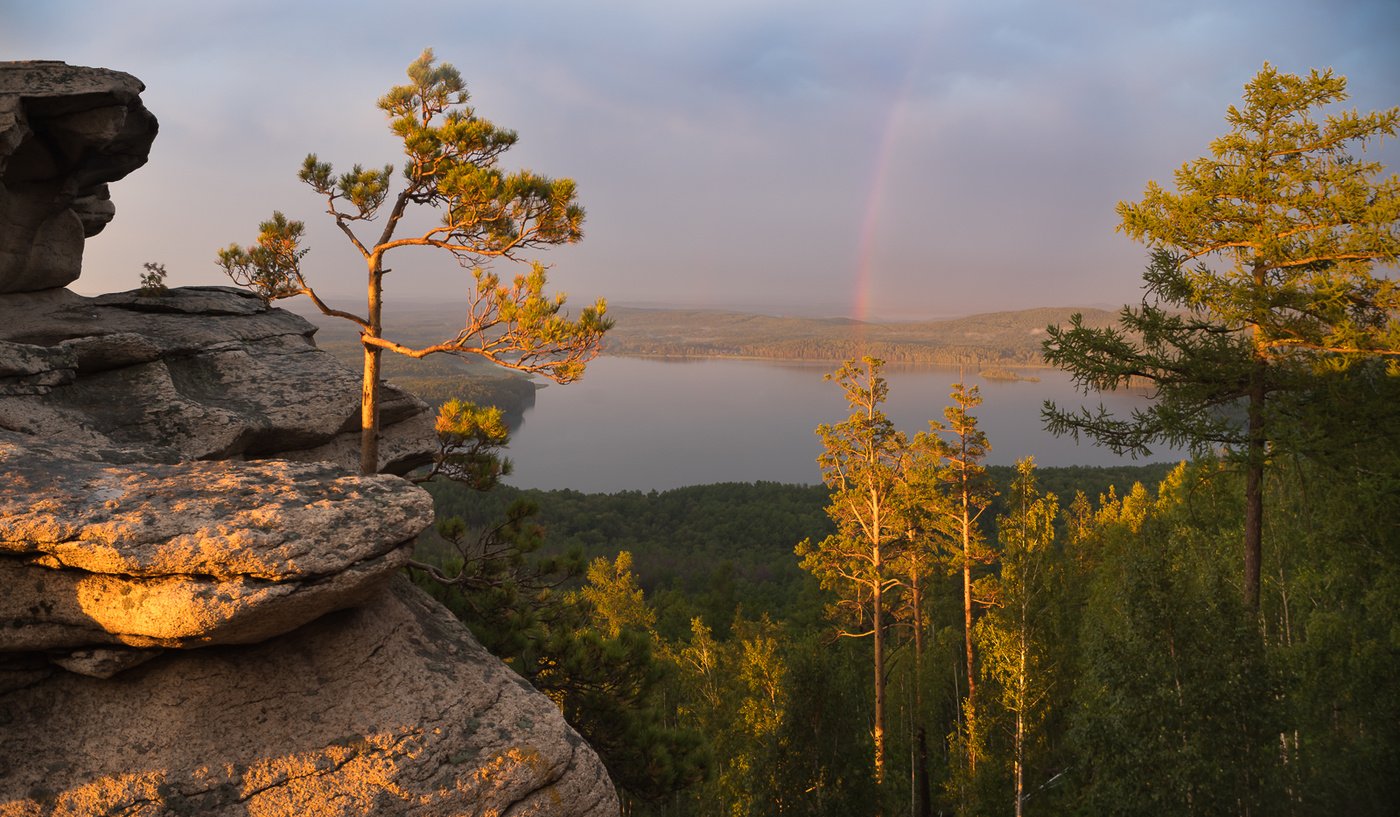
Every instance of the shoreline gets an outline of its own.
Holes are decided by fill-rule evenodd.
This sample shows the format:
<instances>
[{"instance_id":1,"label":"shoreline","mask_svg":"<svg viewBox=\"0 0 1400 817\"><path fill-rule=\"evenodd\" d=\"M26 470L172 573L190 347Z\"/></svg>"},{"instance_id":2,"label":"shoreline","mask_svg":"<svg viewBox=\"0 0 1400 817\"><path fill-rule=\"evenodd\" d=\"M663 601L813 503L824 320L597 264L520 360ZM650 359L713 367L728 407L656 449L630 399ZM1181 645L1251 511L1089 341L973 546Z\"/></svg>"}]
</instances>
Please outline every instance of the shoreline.
<instances>
[{"instance_id":1,"label":"shoreline","mask_svg":"<svg viewBox=\"0 0 1400 817\"><path fill-rule=\"evenodd\" d=\"M626 358L646 360L683 361L728 360L778 363L840 365L846 362L847 358L786 357L713 353L703 354L648 353L632 352L617 352L603 351L598 357ZM971 364L926 361L916 362L886 362L887 367L923 367L952 368L967 367ZM1038 364L1022 363L1002 363L985 368L1051 370L1056 368L1043 362ZM1002 378L983 375L988 379L1023 382L1039 382L1023 378Z\"/></svg>"}]
</instances>

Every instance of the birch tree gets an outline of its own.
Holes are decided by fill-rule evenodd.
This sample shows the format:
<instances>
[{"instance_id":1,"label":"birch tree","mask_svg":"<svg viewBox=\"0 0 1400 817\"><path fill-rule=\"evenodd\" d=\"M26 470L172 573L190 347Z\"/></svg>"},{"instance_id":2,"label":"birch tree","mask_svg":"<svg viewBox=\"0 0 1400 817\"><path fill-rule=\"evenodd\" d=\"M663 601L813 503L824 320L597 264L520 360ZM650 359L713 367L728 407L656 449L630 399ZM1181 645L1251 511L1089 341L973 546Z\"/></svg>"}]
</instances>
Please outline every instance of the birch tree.
<instances>
[{"instance_id":1,"label":"birch tree","mask_svg":"<svg viewBox=\"0 0 1400 817\"><path fill-rule=\"evenodd\" d=\"M1050 598L1043 590L1059 507L1056 495L1039 493L1033 459L1028 457L1017 463L1017 474L1007 498L1010 511L998 519L998 538L1001 546L998 606L976 624L976 634L983 658L982 673L993 682L999 706L1011 718L1013 804L1016 817L1022 816L1025 797L1025 766L1027 744L1042 718L1048 690L1045 669L1046 660L1039 618Z\"/></svg>"}]
</instances>

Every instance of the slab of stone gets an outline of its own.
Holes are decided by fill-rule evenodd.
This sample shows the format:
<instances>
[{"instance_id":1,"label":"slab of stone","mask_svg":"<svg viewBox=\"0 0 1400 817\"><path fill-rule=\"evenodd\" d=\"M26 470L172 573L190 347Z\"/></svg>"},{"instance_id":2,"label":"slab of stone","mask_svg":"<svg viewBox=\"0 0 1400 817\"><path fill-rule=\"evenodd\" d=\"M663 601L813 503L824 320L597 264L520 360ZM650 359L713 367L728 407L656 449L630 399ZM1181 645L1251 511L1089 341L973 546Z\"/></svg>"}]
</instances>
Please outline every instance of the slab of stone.
<instances>
[{"instance_id":1,"label":"slab of stone","mask_svg":"<svg viewBox=\"0 0 1400 817\"><path fill-rule=\"evenodd\" d=\"M288 631L333 610L363 602L407 561L411 540L432 522L432 499L422 490L392 475L358 476L324 463L258 462L195 462L114 466L57 444L38 443L8 432L0 439L0 587L0 651L68 650L98 645L183 648L258 641Z\"/></svg>"},{"instance_id":2,"label":"slab of stone","mask_svg":"<svg viewBox=\"0 0 1400 817\"><path fill-rule=\"evenodd\" d=\"M365 607L331 614L292 633L255 645L165 653L108 680L58 673L38 683L0 694L0 801L7 814L198 814L213 817L255 814L410 815L495 814L516 817L617 817L619 804L605 770L592 749L564 722L557 708L478 644L458 621L401 577Z\"/></svg>"},{"instance_id":3,"label":"slab of stone","mask_svg":"<svg viewBox=\"0 0 1400 817\"><path fill-rule=\"evenodd\" d=\"M358 470L360 376L312 343L315 327L298 315L272 308L250 293L227 287L175 288L160 296L134 292L87 298L60 289L0 297L0 427L43 438L69 440L97 451L124 450L153 461L276 457L307 461L327 461ZM429 461L435 448L431 410L413 396L386 383L381 393L381 470L402 474Z\"/></svg>"}]
</instances>

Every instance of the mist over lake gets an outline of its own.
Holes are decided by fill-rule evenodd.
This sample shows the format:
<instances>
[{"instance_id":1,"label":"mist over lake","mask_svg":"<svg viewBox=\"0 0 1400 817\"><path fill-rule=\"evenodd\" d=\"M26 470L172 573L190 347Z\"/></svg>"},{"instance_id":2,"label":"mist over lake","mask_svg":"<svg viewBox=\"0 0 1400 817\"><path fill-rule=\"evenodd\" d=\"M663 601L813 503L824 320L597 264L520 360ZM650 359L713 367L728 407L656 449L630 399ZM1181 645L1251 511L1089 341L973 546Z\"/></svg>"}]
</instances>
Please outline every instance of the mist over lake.
<instances>
[{"instance_id":1,"label":"mist over lake","mask_svg":"<svg viewBox=\"0 0 1400 817\"><path fill-rule=\"evenodd\" d=\"M527 410L507 452L516 466L507 483L521 487L599 492L664 489L702 483L768 481L811 484L819 482L817 424L842 422L849 412L839 387L822 376L837 369L835 364L712 359L685 360L602 357L589 364L585 378L568 386L549 385L538 391L534 407ZM1124 413L1146 401L1142 394L1122 392L1084 397L1076 391L1066 372L1031 368L1022 372L1040 381L987 380L968 371L965 381L980 387L984 403L974 413L992 445L988 463L1009 465L1029 454L1042 466L1109 465L1133 462L1104 448L1045 433L1039 414L1046 398L1064 405L1096 405L1102 400L1112 411ZM960 378L957 367L889 367L884 372L891 390L884 410L899 428L910 434L928 429L928 419L942 419L951 385ZM1163 447L1137 462L1175 461L1183 453Z\"/></svg>"}]
</instances>

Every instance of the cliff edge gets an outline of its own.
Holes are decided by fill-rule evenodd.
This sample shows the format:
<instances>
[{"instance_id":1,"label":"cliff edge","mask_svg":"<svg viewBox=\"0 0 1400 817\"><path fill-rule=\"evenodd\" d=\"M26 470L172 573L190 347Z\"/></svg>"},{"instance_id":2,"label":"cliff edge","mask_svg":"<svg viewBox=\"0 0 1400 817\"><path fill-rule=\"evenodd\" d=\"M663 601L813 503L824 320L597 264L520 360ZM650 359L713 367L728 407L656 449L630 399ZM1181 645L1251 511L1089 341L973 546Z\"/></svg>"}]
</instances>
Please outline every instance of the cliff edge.
<instances>
[{"instance_id":1,"label":"cliff edge","mask_svg":"<svg viewBox=\"0 0 1400 817\"><path fill-rule=\"evenodd\" d=\"M115 212L108 185L144 164L158 124L140 102L141 82L124 73L48 62L0 63L0 580L7 589L0 610L0 816L60 814L617 815L618 800L602 764L549 700L481 648L464 626L401 576L415 537L433 521L430 497L400 476L432 455L432 421L426 405L405 392L385 389L381 475L357 475L359 378L314 345L312 325L235 288L203 287L82 297L63 288L81 275L82 241L103 228Z\"/></svg>"}]
</instances>

